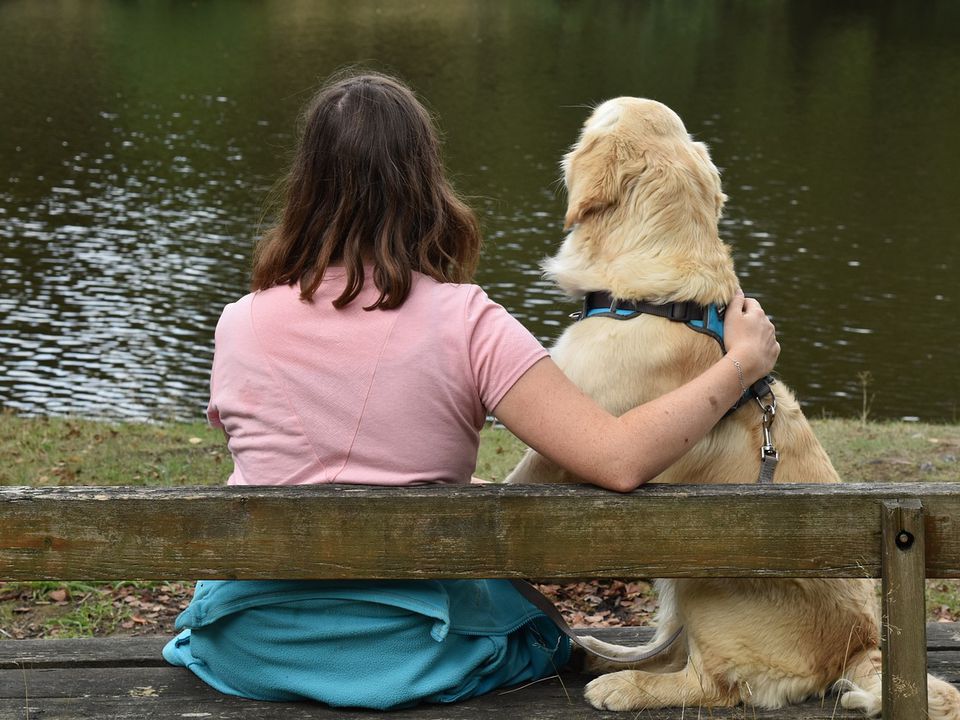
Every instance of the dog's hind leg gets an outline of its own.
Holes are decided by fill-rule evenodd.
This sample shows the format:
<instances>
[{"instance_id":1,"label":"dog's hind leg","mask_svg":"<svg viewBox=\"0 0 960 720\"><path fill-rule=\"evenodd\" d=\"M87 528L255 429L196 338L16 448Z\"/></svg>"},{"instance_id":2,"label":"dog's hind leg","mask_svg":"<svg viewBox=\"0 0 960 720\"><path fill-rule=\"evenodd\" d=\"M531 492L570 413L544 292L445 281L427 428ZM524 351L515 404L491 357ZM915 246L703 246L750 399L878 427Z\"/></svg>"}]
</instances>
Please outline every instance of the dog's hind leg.
<instances>
[{"instance_id":1,"label":"dog's hind leg","mask_svg":"<svg viewBox=\"0 0 960 720\"><path fill-rule=\"evenodd\" d=\"M875 649L864 653L854 659L844 677L837 684L840 689L845 691L841 699L841 705L846 709L862 711L866 717L878 717L881 712L882 685L881 680L881 652ZM932 720L960 720L960 692L951 684L928 674L927 679L928 712L927 719Z\"/></svg>"},{"instance_id":2,"label":"dog's hind leg","mask_svg":"<svg viewBox=\"0 0 960 720\"><path fill-rule=\"evenodd\" d=\"M669 707L729 707L738 703L741 697L736 690L722 689L712 678L698 671L693 662L689 662L681 671L659 674L633 670L626 670L604 675L590 682L586 687L585 698L595 708L616 711L633 711Z\"/></svg>"},{"instance_id":3,"label":"dog's hind leg","mask_svg":"<svg viewBox=\"0 0 960 720\"><path fill-rule=\"evenodd\" d=\"M952 684L928 674L927 679L928 709L928 720L960 720L960 691Z\"/></svg>"}]
</instances>

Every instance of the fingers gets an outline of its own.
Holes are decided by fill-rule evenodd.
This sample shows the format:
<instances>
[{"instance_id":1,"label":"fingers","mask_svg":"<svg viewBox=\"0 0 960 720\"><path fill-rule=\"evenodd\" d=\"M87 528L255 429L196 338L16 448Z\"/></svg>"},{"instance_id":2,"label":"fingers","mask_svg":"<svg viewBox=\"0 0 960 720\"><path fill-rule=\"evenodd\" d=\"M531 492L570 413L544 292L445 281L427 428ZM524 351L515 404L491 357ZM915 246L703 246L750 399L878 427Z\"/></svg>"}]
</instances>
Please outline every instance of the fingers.
<instances>
[{"instance_id":1,"label":"fingers","mask_svg":"<svg viewBox=\"0 0 960 720\"><path fill-rule=\"evenodd\" d=\"M758 300L751 297L745 297L741 289L738 289L730 303L727 307L727 311L735 314L738 312L744 315L761 315L766 316Z\"/></svg>"},{"instance_id":2,"label":"fingers","mask_svg":"<svg viewBox=\"0 0 960 720\"><path fill-rule=\"evenodd\" d=\"M745 297L742 289L738 287L733 297L727 307L727 313L738 314L736 313L746 314L763 313L762 308L757 300L751 297Z\"/></svg>"},{"instance_id":3,"label":"fingers","mask_svg":"<svg viewBox=\"0 0 960 720\"><path fill-rule=\"evenodd\" d=\"M733 297L727 306L727 313L733 313L742 312L744 298L744 294L741 288L738 285Z\"/></svg>"},{"instance_id":4,"label":"fingers","mask_svg":"<svg viewBox=\"0 0 960 720\"><path fill-rule=\"evenodd\" d=\"M760 302L753 298L744 298L742 308L743 313L755 313L764 314Z\"/></svg>"},{"instance_id":5,"label":"fingers","mask_svg":"<svg viewBox=\"0 0 960 720\"><path fill-rule=\"evenodd\" d=\"M751 381L768 373L773 367L780 354L780 347L776 337L776 329L756 299L746 297L738 290L728 306L724 324L726 344L729 352L736 354L743 365L745 374L749 373L752 377Z\"/></svg>"}]
</instances>

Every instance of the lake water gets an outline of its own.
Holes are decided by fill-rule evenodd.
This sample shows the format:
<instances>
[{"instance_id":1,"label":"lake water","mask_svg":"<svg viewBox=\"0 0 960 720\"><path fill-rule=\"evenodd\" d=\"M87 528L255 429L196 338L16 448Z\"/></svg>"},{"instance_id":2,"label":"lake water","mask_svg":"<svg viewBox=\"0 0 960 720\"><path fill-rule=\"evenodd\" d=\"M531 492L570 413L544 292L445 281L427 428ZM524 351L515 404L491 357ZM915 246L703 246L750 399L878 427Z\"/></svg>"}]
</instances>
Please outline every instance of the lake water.
<instances>
[{"instance_id":1,"label":"lake water","mask_svg":"<svg viewBox=\"0 0 960 720\"><path fill-rule=\"evenodd\" d=\"M862 374L868 373L873 417L957 420L960 392L958 165L960 158L960 2L843 2L480 0L309 2L305 0L135 3L100 0L6 1L0 7L0 403L21 412L138 419L201 418L215 324L222 306L246 292L251 246L268 214L267 196L290 156L299 109L325 75L355 61L404 76L431 105L445 134L448 168L481 216L488 244L477 280L546 343L558 335L574 307L540 277L538 262L559 244L564 203L556 165L593 104L618 94L654 97L676 109L693 135L709 144L730 198L721 233L732 246L743 286L774 316L784 349L778 370L812 415L854 416L862 410Z\"/></svg>"}]
</instances>

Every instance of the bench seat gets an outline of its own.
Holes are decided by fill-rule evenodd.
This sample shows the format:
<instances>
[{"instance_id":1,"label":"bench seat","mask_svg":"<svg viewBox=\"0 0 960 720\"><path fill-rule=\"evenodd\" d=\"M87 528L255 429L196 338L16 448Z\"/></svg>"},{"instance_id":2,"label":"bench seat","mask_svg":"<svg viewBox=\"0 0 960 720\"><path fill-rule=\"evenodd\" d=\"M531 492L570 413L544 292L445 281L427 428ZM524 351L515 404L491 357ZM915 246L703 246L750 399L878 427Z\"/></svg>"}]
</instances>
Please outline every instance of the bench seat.
<instances>
[{"instance_id":1,"label":"bench seat","mask_svg":"<svg viewBox=\"0 0 960 720\"><path fill-rule=\"evenodd\" d=\"M590 677L565 672L560 680L543 681L521 689L502 691L456 705L420 707L388 713L334 709L311 703L262 703L226 696L209 688L186 669L168 666L159 655L166 637L71 639L67 640L0 641L0 720L74 720L109 718L115 720L183 720L193 718L214 720L317 720L353 718L389 718L427 720L536 720L613 719L672 720L695 717L797 720L839 720L863 717L835 707L836 695L784 710L768 712L740 707L697 714L694 709L619 713L594 711L582 699L583 687ZM927 626L928 662L930 671L955 684L960 684L960 624L936 623ZM652 636L649 628L591 629L589 633L609 641L630 644L641 642Z\"/></svg>"}]
</instances>

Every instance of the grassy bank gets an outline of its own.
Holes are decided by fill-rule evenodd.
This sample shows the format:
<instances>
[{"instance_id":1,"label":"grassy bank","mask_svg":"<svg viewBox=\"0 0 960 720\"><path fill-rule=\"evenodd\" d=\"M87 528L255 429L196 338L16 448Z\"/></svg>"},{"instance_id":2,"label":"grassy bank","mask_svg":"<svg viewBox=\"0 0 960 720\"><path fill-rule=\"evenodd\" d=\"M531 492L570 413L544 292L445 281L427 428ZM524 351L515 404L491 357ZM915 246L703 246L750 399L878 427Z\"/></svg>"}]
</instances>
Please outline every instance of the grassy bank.
<instances>
[{"instance_id":1,"label":"grassy bank","mask_svg":"<svg viewBox=\"0 0 960 720\"><path fill-rule=\"evenodd\" d=\"M76 419L52 418L26 418L0 412L0 485L183 485L224 483L232 466L222 433L202 423L116 424ZM849 482L933 481L943 482L960 481L960 426L896 422L861 422L856 420L822 419L811 423L842 477ZM476 473L481 477L501 481L525 451L523 445L503 428L484 429Z\"/></svg>"},{"instance_id":2,"label":"grassy bank","mask_svg":"<svg viewBox=\"0 0 960 720\"><path fill-rule=\"evenodd\" d=\"M200 423L116 424L65 418L26 418L0 412L0 485L184 485L223 484L232 468L222 433ZM192 584L172 581L167 583L0 583L0 638L118 634L171 633L174 616L189 602ZM822 419L811 423L842 476L847 482L960 481L960 425L935 425L916 423L864 423L854 420ZM577 624L645 624L653 607L647 583L610 581L602 583L577 583L548 590L559 603L567 618ZM503 428L486 428L483 433L476 475L501 481L525 451L523 445ZM960 590L957 582L935 581L928 582L928 618L954 620L960 618Z\"/></svg>"}]
</instances>

